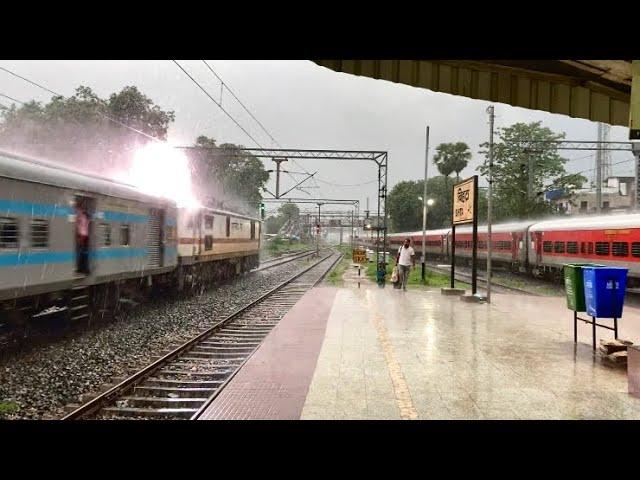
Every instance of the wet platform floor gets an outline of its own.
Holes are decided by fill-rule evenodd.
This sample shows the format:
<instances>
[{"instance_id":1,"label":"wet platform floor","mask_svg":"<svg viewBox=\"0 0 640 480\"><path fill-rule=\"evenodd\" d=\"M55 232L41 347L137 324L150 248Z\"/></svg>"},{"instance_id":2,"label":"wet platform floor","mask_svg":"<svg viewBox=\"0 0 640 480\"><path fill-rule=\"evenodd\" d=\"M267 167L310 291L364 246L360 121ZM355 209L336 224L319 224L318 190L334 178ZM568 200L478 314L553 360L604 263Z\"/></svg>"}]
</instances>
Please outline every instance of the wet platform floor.
<instances>
[{"instance_id":1,"label":"wet platform floor","mask_svg":"<svg viewBox=\"0 0 640 480\"><path fill-rule=\"evenodd\" d=\"M640 419L640 399L629 395L625 368L607 366L591 349L591 329L586 324L579 324L579 343L574 345L572 313L566 309L564 298L495 294L491 305L465 303L454 297L442 296L438 290L395 290L389 286L383 289L364 281L358 287L357 282L347 282L343 288L319 287L308 293L281 322L227 388L204 418L364 419ZM620 337L640 343L640 309L626 308L620 324ZM612 338L612 332L598 329L599 338Z\"/></svg>"}]
</instances>

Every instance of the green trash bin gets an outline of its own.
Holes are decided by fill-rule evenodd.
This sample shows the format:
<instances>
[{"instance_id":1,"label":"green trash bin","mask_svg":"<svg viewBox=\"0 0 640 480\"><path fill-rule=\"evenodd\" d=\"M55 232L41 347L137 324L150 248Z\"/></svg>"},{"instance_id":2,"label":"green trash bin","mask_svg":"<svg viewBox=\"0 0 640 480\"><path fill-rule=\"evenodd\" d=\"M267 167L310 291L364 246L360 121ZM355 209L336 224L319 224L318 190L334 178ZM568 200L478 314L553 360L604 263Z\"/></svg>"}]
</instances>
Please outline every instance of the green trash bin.
<instances>
[{"instance_id":1,"label":"green trash bin","mask_svg":"<svg viewBox=\"0 0 640 480\"><path fill-rule=\"evenodd\" d=\"M604 265L588 263L564 264L564 275L565 289L568 309L579 312L585 312L586 308L584 292L583 274L582 267L604 267Z\"/></svg>"}]
</instances>

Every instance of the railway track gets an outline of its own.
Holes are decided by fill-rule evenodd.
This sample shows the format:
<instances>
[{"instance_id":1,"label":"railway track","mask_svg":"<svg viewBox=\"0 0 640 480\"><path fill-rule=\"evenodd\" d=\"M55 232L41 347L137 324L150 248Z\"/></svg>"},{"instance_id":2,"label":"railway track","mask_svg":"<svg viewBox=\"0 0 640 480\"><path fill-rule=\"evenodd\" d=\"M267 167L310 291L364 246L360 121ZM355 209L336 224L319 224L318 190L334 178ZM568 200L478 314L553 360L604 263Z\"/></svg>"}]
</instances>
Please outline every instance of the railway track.
<instances>
[{"instance_id":1,"label":"railway track","mask_svg":"<svg viewBox=\"0 0 640 480\"><path fill-rule=\"evenodd\" d=\"M297 252L281 256L277 258L272 258L260 263L260 266L252 270L252 272L262 271L267 269L294 261L314 254L316 249L311 249L300 252Z\"/></svg>"},{"instance_id":2,"label":"railway track","mask_svg":"<svg viewBox=\"0 0 640 480\"><path fill-rule=\"evenodd\" d=\"M65 416L63 420L92 418L189 419L197 419L246 362L272 329L299 299L305 293L322 280L343 255L337 252L330 252L299 273L286 280L273 289L174 350Z\"/></svg>"},{"instance_id":3,"label":"railway track","mask_svg":"<svg viewBox=\"0 0 640 480\"><path fill-rule=\"evenodd\" d=\"M492 280L491 284L493 289L535 296L540 296L540 294L515 287L509 286L499 282ZM467 283L471 284L472 275L464 272L455 272L455 279ZM450 275L450 268L444 268L431 264L426 264L427 268L438 272ZM487 283L486 278L477 276L477 283L484 285Z\"/></svg>"}]
</instances>

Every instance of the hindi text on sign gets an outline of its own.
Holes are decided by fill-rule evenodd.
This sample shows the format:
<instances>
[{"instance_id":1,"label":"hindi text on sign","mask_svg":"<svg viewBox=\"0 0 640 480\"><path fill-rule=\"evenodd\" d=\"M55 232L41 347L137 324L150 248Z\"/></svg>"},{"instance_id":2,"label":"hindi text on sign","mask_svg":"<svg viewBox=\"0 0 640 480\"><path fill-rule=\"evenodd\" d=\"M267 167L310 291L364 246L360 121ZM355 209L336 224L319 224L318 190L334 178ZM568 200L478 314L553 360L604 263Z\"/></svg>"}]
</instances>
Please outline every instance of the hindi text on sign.
<instances>
[{"instance_id":1,"label":"hindi text on sign","mask_svg":"<svg viewBox=\"0 0 640 480\"><path fill-rule=\"evenodd\" d=\"M474 180L472 178L453 186L453 224L459 224L472 222L474 217L474 211L475 207L474 202L475 195L474 188Z\"/></svg>"}]
</instances>

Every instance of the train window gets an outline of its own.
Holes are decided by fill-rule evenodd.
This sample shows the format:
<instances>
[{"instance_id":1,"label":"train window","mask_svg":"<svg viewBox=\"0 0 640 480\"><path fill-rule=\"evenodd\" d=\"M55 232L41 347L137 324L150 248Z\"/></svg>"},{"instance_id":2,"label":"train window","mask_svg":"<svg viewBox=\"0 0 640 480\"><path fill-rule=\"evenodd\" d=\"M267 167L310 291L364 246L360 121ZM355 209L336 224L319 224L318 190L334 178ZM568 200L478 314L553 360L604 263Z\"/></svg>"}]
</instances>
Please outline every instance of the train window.
<instances>
[{"instance_id":1,"label":"train window","mask_svg":"<svg viewBox=\"0 0 640 480\"><path fill-rule=\"evenodd\" d=\"M554 243L554 253L564 253L565 251L565 243L560 241L558 241Z\"/></svg>"},{"instance_id":2,"label":"train window","mask_svg":"<svg viewBox=\"0 0 640 480\"><path fill-rule=\"evenodd\" d=\"M213 229L214 217L210 215L205 215L204 218L205 225L205 229Z\"/></svg>"},{"instance_id":3,"label":"train window","mask_svg":"<svg viewBox=\"0 0 640 480\"><path fill-rule=\"evenodd\" d=\"M512 246L512 242L510 241L496 241L498 242L494 242L494 248L497 250L511 250Z\"/></svg>"},{"instance_id":4,"label":"train window","mask_svg":"<svg viewBox=\"0 0 640 480\"><path fill-rule=\"evenodd\" d=\"M609 255L609 242L595 242L595 251L596 255L607 256Z\"/></svg>"},{"instance_id":5,"label":"train window","mask_svg":"<svg viewBox=\"0 0 640 480\"><path fill-rule=\"evenodd\" d=\"M553 250L553 245L551 241L544 241L543 244L543 251L547 253L551 253Z\"/></svg>"},{"instance_id":6,"label":"train window","mask_svg":"<svg viewBox=\"0 0 640 480\"><path fill-rule=\"evenodd\" d=\"M49 235L48 226L48 221L40 219L33 219L31 223L31 248L48 248L48 239Z\"/></svg>"},{"instance_id":7,"label":"train window","mask_svg":"<svg viewBox=\"0 0 640 480\"><path fill-rule=\"evenodd\" d=\"M125 246L129 246L130 244L130 226L128 225L121 225L120 230L120 245Z\"/></svg>"},{"instance_id":8,"label":"train window","mask_svg":"<svg viewBox=\"0 0 640 480\"><path fill-rule=\"evenodd\" d=\"M612 242L612 255L614 256L623 257L627 257L629 252L629 247L627 242Z\"/></svg>"},{"instance_id":9,"label":"train window","mask_svg":"<svg viewBox=\"0 0 640 480\"><path fill-rule=\"evenodd\" d=\"M581 254L586 254L586 242L581 242Z\"/></svg>"},{"instance_id":10,"label":"train window","mask_svg":"<svg viewBox=\"0 0 640 480\"><path fill-rule=\"evenodd\" d=\"M487 242L485 241L478 241L478 249L483 249L483 250L487 248Z\"/></svg>"},{"instance_id":11,"label":"train window","mask_svg":"<svg viewBox=\"0 0 640 480\"><path fill-rule=\"evenodd\" d=\"M632 245L631 249L631 253L633 257L640 257L640 242L633 242Z\"/></svg>"},{"instance_id":12,"label":"train window","mask_svg":"<svg viewBox=\"0 0 640 480\"><path fill-rule=\"evenodd\" d=\"M205 251L210 250L212 250L213 242L213 236L211 235L205 235L204 240L204 247Z\"/></svg>"},{"instance_id":13,"label":"train window","mask_svg":"<svg viewBox=\"0 0 640 480\"><path fill-rule=\"evenodd\" d=\"M593 254L593 242L588 242L587 247L588 245L587 253L589 254Z\"/></svg>"},{"instance_id":14,"label":"train window","mask_svg":"<svg viewBox=\"0 0 640 480\"><path fill-rule=\"evenodd\" d=\"M0 217L0 248L18 248L19 235L18 222L16 218Z\"/></svg>"},{"instance_id":15,"label":"train window","mask_svg":"<svg viewBox=\"0 0 640 480\"><path fill-rule=\"evenodd\" d=\"M570 254L577 254L578 252L578 243L576 242L567 242L566 251Z\"/></svg>"},{"instance_id":16,"label":"train window","mask_svg":"<svg viewBox=\"0 0 640 480\"><path fill-rule=\"evenodd\" d=\"M229 216L227 216L226 219L226 237L229 237L230 235L230 228L231 220Z\"/></svg>"},{"instance_id":17,"label":"train window","mask_svg":"<svg viewBox=\"0 0 640 480\"><path fill-rule=\"evenodd\" d=\"M105 246L110 246L111 244L111 225L106 223L102 223L101 225L100 223L100 229L102 240L102 245Z\"/></svg>"}]
</instances>

